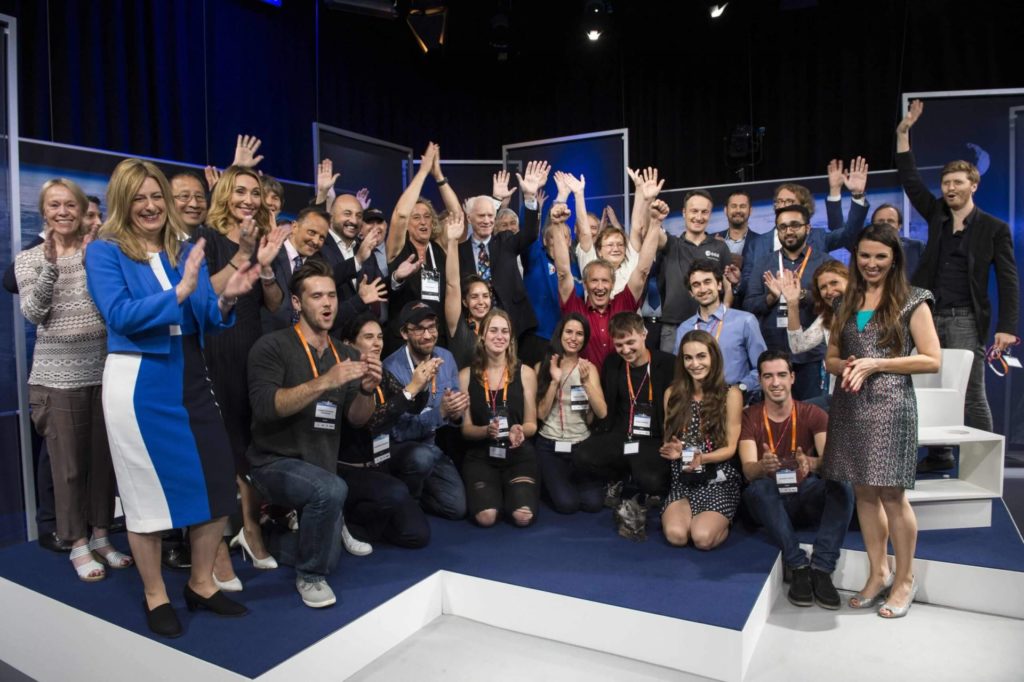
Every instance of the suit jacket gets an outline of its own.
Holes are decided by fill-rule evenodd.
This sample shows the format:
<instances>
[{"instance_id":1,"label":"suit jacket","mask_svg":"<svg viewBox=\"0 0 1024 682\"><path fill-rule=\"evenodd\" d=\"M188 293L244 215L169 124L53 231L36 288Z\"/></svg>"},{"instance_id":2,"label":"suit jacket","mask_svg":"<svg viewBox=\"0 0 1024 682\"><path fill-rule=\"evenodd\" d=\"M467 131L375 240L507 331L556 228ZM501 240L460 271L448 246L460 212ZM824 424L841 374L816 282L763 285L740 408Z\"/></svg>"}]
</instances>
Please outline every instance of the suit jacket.
<instances>
[{"instance_id":1,"label":"suit jacket","mask_svg":"<svg viewBox=\"0 0 1024 682\"><path fill-rule=\"evenodd\" d=\"M1016 335L1018 326L1019 284L1010 229L1006 222L977 209L967 235L967 245L969 288L979 340L987 339L992 313L988 293L989 270L994 266L999 299L999 313L994 331ZM938 276L940 237L947 222L953 218L945 201L932 195L920 178L912 151L896 154L897 169L900 182L912 205L928 223L928 238L918 267L910 279L914 286L928 289L934 293Z\"/></svg>"},{"instance_id":2,"label":"suit jacket","mask_svg":"<svg viewBox=\"0 0 1024 682\"><path fill-rule=\"evenodd\" d=\"M234 309L225 321L218 307L218 297L209 279L206 261L202 259L196 288L186 301L179 305L174 287L164 291L148 263L142 263L129 259L115 243L98 239L86 250L85 263L89 292L107 325L108 351L160 354L170 353L170 325L181 325L184 306L189 306L198 326L197 335L201 345L205 335L231 327L234 323ZM186 242L181 245L177 270L182 273L192 244Z\"/></svg>"},{"instance_id":3,"label":"suit jacket","mask_svg":"<svg viewBox=\"0 0 1024 682\"><path fill-rule=\"evenodd\" d=\"M537 320L527 295L517 259L521 255L525 258L527 253L538 237L539 227L539 210L525 209L523 223L519 232L514 234L510 232L493 233L487 247L491 265L491 285L503 309L510 315L514 336L519 337L537 326ZM477 272L476 262L477 258L472 238L459 245L460 271L464 275Z\"/></svg>"}]
</instances>

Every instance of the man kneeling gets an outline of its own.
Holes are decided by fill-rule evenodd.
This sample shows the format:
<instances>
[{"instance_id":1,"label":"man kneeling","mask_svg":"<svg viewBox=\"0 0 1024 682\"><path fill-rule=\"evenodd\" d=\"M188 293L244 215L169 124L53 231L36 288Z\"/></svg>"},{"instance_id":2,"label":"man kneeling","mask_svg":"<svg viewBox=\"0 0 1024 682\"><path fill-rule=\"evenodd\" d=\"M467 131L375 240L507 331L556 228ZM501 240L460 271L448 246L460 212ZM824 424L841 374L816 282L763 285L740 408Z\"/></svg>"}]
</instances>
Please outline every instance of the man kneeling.
<instances>
[{"instance_id":1,"label":"man kneeling","mask_svg":"<svg viewBox=\"0 0 1024 682\"><path fill-rule=\"evenodd\" d=\"M338 307L334 277L328 264L311 259L294 271L290 284L292 304L300 313L297 325L262 336L251 350L248 363L249 390L253 414L252 443L247 453L252 466L250 476L252 484L267 501L297 510L301 519L298 534L285 534L273 551L278 558L295 566L297 574L296 586L305 604L316 609L335 604L335 595L325 580L339 559L343 526L342 511L348 488L336 472L339 443L339 421L344 420L356 428L366 424L374 410L373 395L382 377L381 363L329 337Z\"/></svg>"},{"instance_id":2,"label":"man kneeling","mask_svg":"<svg viewBox=\"0 0 1024 682\"><path fill-rule=\"evenodd\" d=\"M739 445L739 453L745 477L750 483L743 495L744 502L754 519L763 526L774 542L781 548L784 566L793 572L788 598L796 606L809 606L815 602L824 608L839 609L840 599L831 579L853 511L853 494L849 484L821 479L817 473L825 447L828 415L817 406L793 400L792 389L795 379L789 353L769 350L762 353L758 360L758 370L765 403L749 406L744 413ZM800 546L793 525L819 523L810 561Z\"/></svg>"}]
</instances>

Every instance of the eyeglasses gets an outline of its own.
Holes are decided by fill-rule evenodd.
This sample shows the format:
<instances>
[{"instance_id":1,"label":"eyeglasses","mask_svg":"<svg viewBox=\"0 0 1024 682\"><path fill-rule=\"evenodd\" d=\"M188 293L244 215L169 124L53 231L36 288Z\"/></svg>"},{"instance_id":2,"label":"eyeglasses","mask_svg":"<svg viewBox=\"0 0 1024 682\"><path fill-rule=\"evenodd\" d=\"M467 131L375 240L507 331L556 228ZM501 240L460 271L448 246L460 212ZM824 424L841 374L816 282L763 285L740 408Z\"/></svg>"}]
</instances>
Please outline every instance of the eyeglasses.
<instances>
[{"instance_id":1,"label":"eyeglasses","mask_svg":"<svg viewBox=\"0 0 1024 682\"><path fill-rule=\"evenodd\" d=\"M407 328L407 332L415 336L429 335L438 333L438 327L435 325L426 326L422 327L409 325Z\"/></svg>"},{"instance_id":2,"label":"eyeglasses","mask_svg":"<svg viewBox=\"0 0 1024 682\"><path fill-rule=\"evenodd\" d=\"M198 205L206 205L206 198L205 194L198 192L195 193L182 193L172 196L175 200L183 204L187 204L194 200Z\"/></svg>"},{"instance_id":3,"label":"eyeglasses","mask_svg":"<svg viewBox=\"0 0 1024 682\"><path fill-rule=\"evenodd\" d=\"M792 221L792 222L780 224L775 227L780 232L785 232L790 231L795 232L806 226L808 224L796 221Z\"/></svg>"},{"instance_id":4,"label":"eyeglasses","mask_svg":"<svg viewBox=\"0 0 1024 682\"><path fill-rule=\"evenodd\" d=\"M774 208L780 208L794 205L798 203L797 199L787 198L781 198L779 199L775 199L773 203Z\"/></svg>"}]
</instances>

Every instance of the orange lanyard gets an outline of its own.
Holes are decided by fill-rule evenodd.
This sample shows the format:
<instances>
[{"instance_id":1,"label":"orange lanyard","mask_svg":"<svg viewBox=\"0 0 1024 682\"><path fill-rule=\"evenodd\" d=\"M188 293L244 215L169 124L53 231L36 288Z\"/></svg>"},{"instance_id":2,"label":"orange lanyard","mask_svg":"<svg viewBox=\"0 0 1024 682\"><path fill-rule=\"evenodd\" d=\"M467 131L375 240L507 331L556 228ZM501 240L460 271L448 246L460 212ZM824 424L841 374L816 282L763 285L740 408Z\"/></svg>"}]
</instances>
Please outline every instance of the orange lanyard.
<instances>
[{"instance_id":1,"label":"orange lanyard","mask_svg":"<svg viewBox=\"0 0 1024 682\"><path fill-rule=\"evenodd\" d=\"M487 395L491 410L493 416L496 412L497 398L498 391L491 392L489 386L488 375L488 371L485 367L483 374L483 383L486 396ZM507 365L504 374L504 381L502 391L502 400L503 406L507 406L507 393L510 380L510 374Z\"/></svg>"},{"instance_id":2,"label":"orange lanyard","mask_svg":"<svg viewBox=\"0 0 1024 682\"><path fill-rule=\"evenodd\" d=\"M558 390L559 412L561 432L564 436L564 407L563 392L565 384L567 383L572 374L578 367L578 361L569 372L565 374L562 380L559 384Z\"/></svg>"},{"instance_id":3,"label":"orange lanyard","mask_svg":"<svg viewBox=\"0 0 1024 682\"><path fill-rule=\"evenodd\" d=\"M726 314L727 308L723 312L722 319L718 321L717 330L715 334L716 343L719 339L724 325L724 319ZM711 321L703 322L700 317L698 312L697 321L695 324L695 328L699 330L702 323L707 324L710 331Z\"/></svg>"},{"instance_id":4,"label":"orange lanyard","mask_svg":"<svg viewBox=\"0 0 1024 682\"><path fill-rule=\"evenodd\" d=\"M790 454L796 453L797 411L794 403L792 409L789 426L791 433L791 445ZM776 451L776 446L766 408L762 410L764 426L768 437L770 449L774 454ZM780 444L785 431L785 426L780 433Z\"/></svg>"},{"instance_id":5,"label":"orange lanyard","mask_svg":"<svg viewBox=\"0 0 1024 682\"><path fill-rule=\"evenodd\" d=\"M383 406L385 403L385 399L384 394L381 387L379 385L376 389L377 396L379 396L379 406Z\"/></svg>"},{"instance_id":6,"label":"orange lanyard","mask_svg":"<svg viewBox=\"0 0 1024 682\"><path fill-rule=\"evenodd\" d=\"M801 265L797 271L797 275L798 279L802 279L802 276L807 266L810 257L813 251L813 248L809 246L806 254Z\"/></svg>"},{"instance_id":7,"label":"orange lanyard","mask_svg":"<svg viewBox=\"0 0 1024 682\"><path fill-rule=\"evenodd\" d=\"M648 398L653 410L653 388L650 379L650 362L649 360L644 378L638 387L635 394L633 389L629 363L625 363L625 369L630 401L628 431L630 439L632 436L636 403L645 382L648 384Z\"/></svg>"},{"instance_id":8,"label":"orange lanyard","mask_svg":"<svg viewBox=\"0 0 1024 682\"><path fill-rule=\"evenodd\" d=\"M300 340L307 355L314 378L319 378L319 372L307 342L300 328L300 324L295 324L294 329ZM337 363L340 364L341 360L332 341L328 335L328 343L333 353Z\"/></svg>"}]
</instances>

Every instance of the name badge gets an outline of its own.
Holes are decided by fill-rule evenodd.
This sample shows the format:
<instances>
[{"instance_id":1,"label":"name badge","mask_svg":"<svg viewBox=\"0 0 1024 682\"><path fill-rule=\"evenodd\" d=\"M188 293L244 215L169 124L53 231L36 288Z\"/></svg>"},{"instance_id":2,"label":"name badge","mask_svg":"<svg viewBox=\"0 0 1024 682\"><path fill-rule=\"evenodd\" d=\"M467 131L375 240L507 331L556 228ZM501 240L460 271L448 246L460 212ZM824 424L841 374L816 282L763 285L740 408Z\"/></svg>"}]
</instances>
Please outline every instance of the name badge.
<instances>
[{"instance_id":1,"label":"name badge","mask_svg":"<svg viewBox=\"0 0 1024 682\"><path fill-rule=\"evenodd\" d=\"M555 452L560 453L571 453L572 449L572 443L567 441L555 441Z\"/></svg>"},{"instance_id":2,"label":"name badge","mask_svg":"<svg viewBox=\"0 0 1024 682\"><path fill-rule=\"evenodd\" d=\"M313 426L315 430L327 430L331 431L336 430L337 404L328 400L322 400L316 402Z\"/></svg>"},{"instance_id":3,"label":"name badge","mask_svg":"<svg viewBox=\"0 0 1024 682\"><path fill-rule=\"evenodd\" d=\"M509 434L509 429L508 418L502 414L496 415L498 429L497 438L500 439L508 438Z\"/></svg>"},{"instance_id":4,"label":"name badge","mask_svg":"<svg viewBox=\"0 0 1024 682\"><path fill-rule=\"evenodd\" d=\"M503 460L507 458L507 449L503 447L497 446L489 446L489 456L496 459L501 459Z\"/></svg>"},{"instance_id":5,"label":"name badge","mask_svg":"<svg viewBox=\"0 0 1024 682\"><path fill-rule=\"evenodd\" d=\"M777 484L780 494L792 494L798 492L797 477L797 472L793 469L779 469L775 475Z\"/></svg>"},{"instance_id":6,"label":"name badge","mask_svg":"<svg viewBox=\"0 0 1024 682\"><path fill-rule=\"evenodd\" d=\"M639 441L625 441L624 444L624 455L635 455L639 453Z\"/></svg>"},{"instance_id":7,"label":"name badge","mask_svg":"<svg viewBox=\"0 0 1024 682\"><path fill-rule=\"evenodd\" d=\"M788 305L784 298L780 302L778 309L777 324L777 328L781 328L783 329L788 328Z\"/></svg>"},{"instance_id":8,"label":"name badge","mask_svg":"<svg viewBox=\"0 0 1024 682\"><path fill-rule=\"evenodd\" d=\"M440 302L440 275L438 270L423 268L421 271L421 299L425 301L429 301Z\"/></svg>"},{"instance_id":9,"label":"name badge","mask_svg":"<svg viewBox=\"0 0 1024 682\"><path fill-rule=\"evenodd\" d=\"M374 437L373 442L373 446L374 464L378 465L390 459L390 439L389 434L385 433Z\"/></svg>"},{"instance_id":10,"label":"name badge","mask_svg":"<svg viewBox=\"0 0 1024 682\"><path fill-rule=\"evenodd\" d=\"M582 385L575 385L570 387L570 407L571 411L586 411L589 407L589 399L585 389Z\"/></svg>"},{"instance_id":11,"label":"name badge","mask_svg":"<svg viewBox=\"0 0 1024 682\"><path fill-rule=\"evenodd\" d=\"M690 448L683 448L681 455L681 461L683 465L690 465L694 459L695 453L694 449Z\"/></svg>"},{"instance_id":12,"label":"name badge","mask_svg":"<svg viewBox=\"0 0 1024 682\"><path fill-rule=\"evenodd\" d=\"M637 409L634 415L632 427L632 434L635 436L645 436L649 437L651 433L652 416L644 410Z\"/></svg>"}]
</instances>

